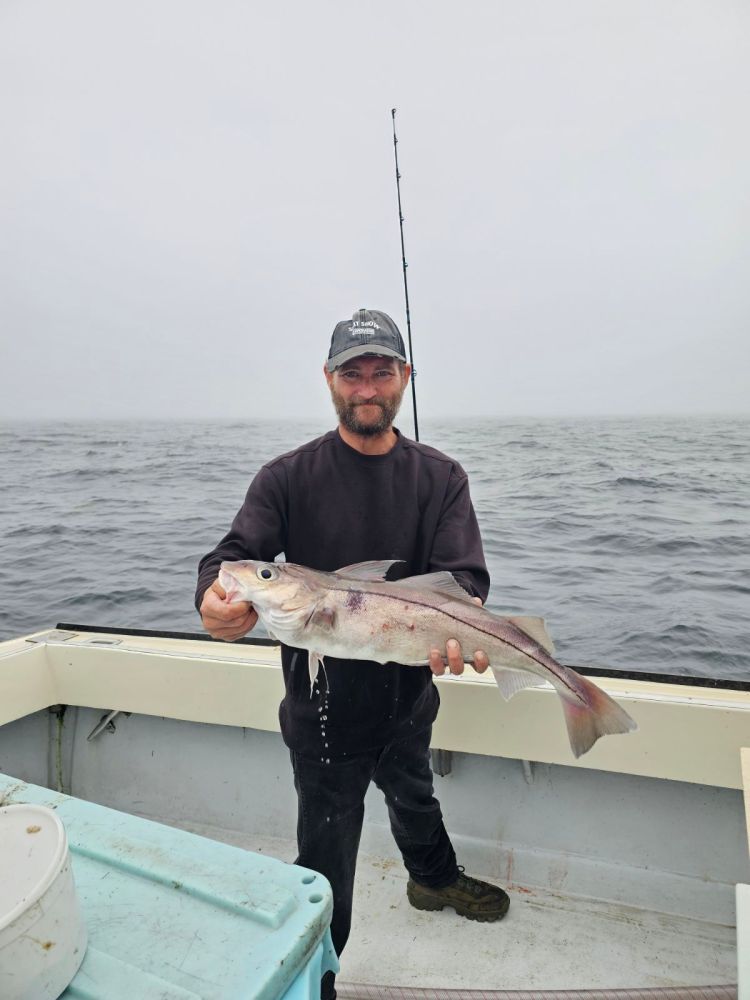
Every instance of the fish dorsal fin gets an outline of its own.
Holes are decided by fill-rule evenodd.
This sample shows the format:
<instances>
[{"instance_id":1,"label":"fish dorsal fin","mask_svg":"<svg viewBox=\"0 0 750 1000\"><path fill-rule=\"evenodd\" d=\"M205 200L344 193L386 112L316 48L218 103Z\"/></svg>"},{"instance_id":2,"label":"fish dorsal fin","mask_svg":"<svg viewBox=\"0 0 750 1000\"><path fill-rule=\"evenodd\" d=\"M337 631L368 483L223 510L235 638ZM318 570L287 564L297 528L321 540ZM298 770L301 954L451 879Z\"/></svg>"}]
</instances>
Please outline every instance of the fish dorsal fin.
<instances>
[{"instance_id":1,"label":"fish dorsal fin","mask_svg":"<svg viewBox=\"0 0 750 1000\"><path fill-rule=\"evenodd\" d=\"M545 680L530 672L491 666L497 685L504 700L508 701L518 692L527 688L543 687L548 686Z\"/></svg>"},{"instance_id":2,"label":"fish dorsal fin","mask_svg":"<svg viewBox=\"0 0 750 1000\"><path fill-rule=\"evenodd\" d=\"M389 569L394 565L405 560L376 560L372 561L364 561L340 568L334 572L338 575L353 579L369 581L379 581L384 580Z\"/></svg>"},{"instance_id":3,"label":"fish dorsal fin","mask_svg":"<svg viewBox=\"0 0 750 1000\"><path fill-rule=\"evenodd\" d=\"M554 645L546 629L544 621L542 618L534 616L508 616L507 620L520 629L541 645L546 652L552 655L555 650Z\"/></svg>"},{"instance_id":4,"label":"fish dorsal fin","mask_svg":"<svg viewBox=\"0 0 750 1000\"><path fill-rule=\"evenodd\" d=\"M474 604L472 596L458 583L449 571L440 571L411 577L397 581L399 587L405 587L422 590L427 589L437 593Z\"/></svg>"}]
</instances>

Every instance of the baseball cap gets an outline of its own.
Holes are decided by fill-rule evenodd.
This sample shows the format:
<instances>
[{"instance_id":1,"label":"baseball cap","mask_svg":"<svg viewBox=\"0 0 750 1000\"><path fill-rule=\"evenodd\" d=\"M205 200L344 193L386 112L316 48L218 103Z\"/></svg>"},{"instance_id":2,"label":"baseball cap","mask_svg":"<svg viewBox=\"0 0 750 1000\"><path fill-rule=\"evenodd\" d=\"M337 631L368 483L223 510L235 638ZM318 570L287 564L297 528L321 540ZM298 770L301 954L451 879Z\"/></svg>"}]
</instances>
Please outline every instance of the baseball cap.
<instances>
[{"instance_id":1,"label":"baseball cap","mask_svg":"<svg viewBox=\"0 0 750 1000\"><path fill-rule=\"evenodd\" d=\"M378 310L359 309L353 315L351 320L342 321L336 324L332 335L327 364L328 371L332 372L346 362L358 356L369 355L393 357L405 362L406 356L403 339L394 321L386 314Z\"/></svg>"}]
</instances>

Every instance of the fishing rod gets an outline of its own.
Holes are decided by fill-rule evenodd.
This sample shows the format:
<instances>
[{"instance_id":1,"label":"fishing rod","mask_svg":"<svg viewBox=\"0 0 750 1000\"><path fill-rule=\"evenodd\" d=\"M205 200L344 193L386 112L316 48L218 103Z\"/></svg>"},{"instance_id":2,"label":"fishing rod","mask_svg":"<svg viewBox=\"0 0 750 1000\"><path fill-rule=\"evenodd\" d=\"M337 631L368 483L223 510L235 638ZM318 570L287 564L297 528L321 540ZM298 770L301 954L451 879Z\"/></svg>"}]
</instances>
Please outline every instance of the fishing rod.
<instances>
[{"instance_id":1,"label":"fishing rod","mask_svg":"<svg viewBox=\"0 0 750 1000\"><path fill-rule=\"evenodd\" d=\"M391 109L393 128L393 138L397 193L402 263L408 340L411 371L411 382L414 420L415 440L419 442L416 394L415 383L416 371L414 367L407 276L407 269L408 265L405 258L405 253L402 205L400 187L401 175L399 171L397 148L398 141L395 127L396 108Z\"/></svg>"}]
</instances>

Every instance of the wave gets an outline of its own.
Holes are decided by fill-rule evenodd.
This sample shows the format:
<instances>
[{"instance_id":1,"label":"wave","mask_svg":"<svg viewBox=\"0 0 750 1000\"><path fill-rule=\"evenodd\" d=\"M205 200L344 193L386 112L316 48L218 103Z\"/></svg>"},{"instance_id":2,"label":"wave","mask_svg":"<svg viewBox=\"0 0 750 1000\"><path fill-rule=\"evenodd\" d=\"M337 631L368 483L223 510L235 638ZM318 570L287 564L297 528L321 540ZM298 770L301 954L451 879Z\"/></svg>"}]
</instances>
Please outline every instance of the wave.
<instances>
[{"instance_id":1,"label":"wave","mask_svg":"<svg viewBox=\"0 0 750 1000\"><path fill-rule=\"evenodd\" d=\"M614 485L621 487L634 487L652 489L665 489L665 483L658 479L626 476L622 476L614 479Z\"/></svg>"},{"instance_id":2,"label":"wave","mask_svg":"<svg viewBox=\"0 0 750 1000\"><path fill-rule=\"evenodd\" d=\"M68 533L69 529L66 525L57 523L26 526L8 530L5 533L5 538L44 536L48 535L57 536Z\"/></svg>"},{"instance_id":3,"label":"wave","mask_svg":"<svg viewBox=\"0 0 750 1000\"><path fill-rule=\"evenodd\" d=\"M85 607L94 610L107 609L139 604L144 601L155 602L160 598L157 591L145 586L141 586L119 590L113 590L105 592L90 590L60 598L55 605L62 608L74 608Z\"/></svg>"},{"instance_id":4,"label":"wave","mask_svg":"<svg viewBox=\"0 0 750 1000\"><path fill-rule=\"evenodd\" d=\"M103 467L88 469L69 469L53 470L43 474L40 478L49 479L64 479L83 480L87 481L103 479L110 476L118 476L128 474L137 474L138 469L124 467L113 466L111 467Z\"/></svg>"}]
</instances>

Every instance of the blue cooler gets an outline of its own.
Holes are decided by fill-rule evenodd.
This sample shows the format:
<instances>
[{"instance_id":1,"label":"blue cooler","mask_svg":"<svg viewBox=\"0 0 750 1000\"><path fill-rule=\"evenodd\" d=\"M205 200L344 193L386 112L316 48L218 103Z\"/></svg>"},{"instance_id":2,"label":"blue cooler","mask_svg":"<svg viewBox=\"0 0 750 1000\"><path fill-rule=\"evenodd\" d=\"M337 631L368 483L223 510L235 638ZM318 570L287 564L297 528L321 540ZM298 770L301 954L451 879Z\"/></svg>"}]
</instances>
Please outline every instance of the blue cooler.
<instances>
[{"instance_id":1,"label":"blue cooler","mask_svg":"<svg viewBox=\"0 0 750 1000\"><path fill-rule=\"evenodd\" d=\"M67 1000L251 1000L319 1000L321 975L339 969L329 932L333 896L327 879L312 871L29 784L0 774L0 802L43 804L55 809L67 832L76 889L88 935L88 948L78 972L61 997Z\"/></svg>"}]
</instances>

